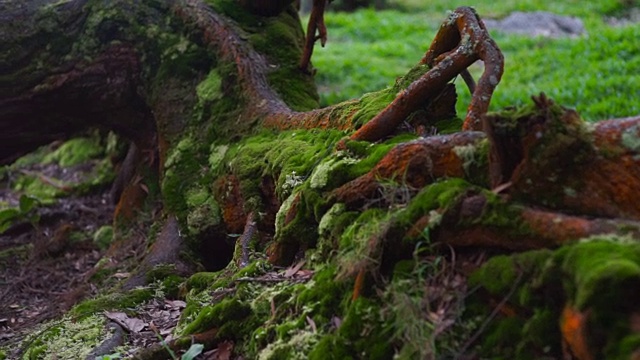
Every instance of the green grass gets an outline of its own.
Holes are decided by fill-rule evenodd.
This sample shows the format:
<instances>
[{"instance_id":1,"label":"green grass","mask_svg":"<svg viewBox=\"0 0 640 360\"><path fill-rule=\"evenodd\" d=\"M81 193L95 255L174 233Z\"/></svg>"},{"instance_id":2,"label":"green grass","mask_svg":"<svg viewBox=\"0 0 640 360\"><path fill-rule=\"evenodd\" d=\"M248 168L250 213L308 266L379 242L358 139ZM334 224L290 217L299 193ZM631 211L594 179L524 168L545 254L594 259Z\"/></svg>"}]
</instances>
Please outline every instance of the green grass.
<instances>
[{"instance_id":1,"label":"green grass","mask_svg":"<svg viewBox=\"0 0 640 360\"><path fill-rule=\"evenodd\" d=\"M566 106L576 108L585 119L594 120L640 114L640 103L637 99L640 89L640 23L623 27L609 27L603 18L621 13L624 5L638 0L608 0L592 1L560 0L552 2L532 0L524 1L482 1L473 2L481 17L502 17L516 10L524 11L545 10L567 15L578 16L584 21L588 35L578 39L561 39L533 38L491 32L505 55L505 73L492 102L492 110L528 102L530 97L543 91L558 102ZM421 58L433 38L438 27L447 15L447 10L466 3L458 0L435 0L419 7L421 0L403 0L403 11L396 10L376 11L364 9L354 13L328 13L325 18L328 26L329 38L326 48L316 47L313 58L314 66L319 69L316 77L321 94L321 104L326 105L357 97L366 92L378 90L390 85ZM463 115L470 97L462 82L458 80L460 100L458 105L459 113ZM473 66L472 71L477 78L481 70L479 66Z\"/></svg>"}]
</instances>

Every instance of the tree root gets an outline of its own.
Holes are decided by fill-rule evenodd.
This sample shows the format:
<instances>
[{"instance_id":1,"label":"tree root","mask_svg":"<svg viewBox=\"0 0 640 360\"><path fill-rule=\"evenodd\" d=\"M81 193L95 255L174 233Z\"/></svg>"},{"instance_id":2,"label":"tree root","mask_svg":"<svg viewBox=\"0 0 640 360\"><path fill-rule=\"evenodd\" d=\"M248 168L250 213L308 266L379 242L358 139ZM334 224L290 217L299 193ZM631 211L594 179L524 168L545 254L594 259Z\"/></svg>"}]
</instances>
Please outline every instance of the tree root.
<instances>
[{"instance_id":1,"label":"tree root","mask_svg":"<svg viewBox=\"0 0 640 360\"><path fill-rule=\"evenodd\" d=\"M451 14L448 20L444 22L426 54L421 62L430 66L430 70L419 79L408 86L406 90L400 92L393 102L351 136L352 140L376 141L388 135L393 131L414 111L427 101L440 93L447 83L480 58L485 62L485 70L474 90L471 102L464 122L463 129L468 130L487 130L487 126L482 124L482 118L487 111L492 94L503 73L503 57L498 47L489 35L481 20L473 9L466 7L460 7Z\"/></svg>"}]
</instances>

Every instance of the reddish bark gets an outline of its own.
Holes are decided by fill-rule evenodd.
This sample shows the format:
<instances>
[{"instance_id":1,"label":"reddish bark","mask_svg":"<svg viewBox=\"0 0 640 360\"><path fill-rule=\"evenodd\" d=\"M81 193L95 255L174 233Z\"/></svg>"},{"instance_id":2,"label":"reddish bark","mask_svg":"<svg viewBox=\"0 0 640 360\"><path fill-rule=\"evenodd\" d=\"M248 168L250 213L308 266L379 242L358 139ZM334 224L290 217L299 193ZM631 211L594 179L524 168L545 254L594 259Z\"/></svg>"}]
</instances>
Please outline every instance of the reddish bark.
<instances>
[{"instance_id":1,"label":"reddish bark","mask_svg":"<svg viewBox=\"0 0 640 360\"><path fill-rule=\"evenodd\" d=\"M243 230L246 223L247 216L244 209L244 200L240 190L240 184L238 178L234 175L227 175L219 178L214 185L215 196L221 207L223 219L226 226L227 233L235 234L242 233Z\"/></svg>"},{"instance_id":2,"label":"reddish bark","mask_svg":"<svg viewBox=\"0 0 640 360\"><path fill-rule=\"evenodd\" d=\"M505 207L512 206L511 216L507 219L509 223L499 224L492 223L491 219L483 220L487 210L487 202L484 197L477 195L462 200L459 206L452 209L445 213L442 224L435 233L435 239L456 247L480 247L497 248L518 251L546 248L554 248L589 236L609 234L632 235L636 236L640 235L640 222L615 219L592 218L566 215L553 211L539 210L505 203L500 205ZM421 230L429 222L422 218L413 226Z\"/></svg>"},{"instance_id":3,"label":"reddish bark","mask_svg":"<svg viewBox=\"0 0 640 360\"><path fill-rule=\"evenodd\" d=\"M594 359L592 350L589 345L589 341L587 337L587 330L588 314L582 313L578 310L574 308L569 304L566 304L563 310L560 321L560 325L563 341L563 350L565 358L569 359L586 360L590 360Z\"/></svg>"},{"instance_id":4,"label":"reddish bark","mask_svg":"<svg viewBox=\"0 0 640 360\"><path fill-rule=\"evenodd\" d=\"M460 158L454 149L458 146L477 145L485 136L479 132L462 132L451 135L429 137L398 145L391 150L370 172L334 190L332 194L338 202L343 202L349 207L356 207L375 196L382 187L381 179L395 180L415 189L421 188L428 184L444 177L465 177L464 160Z\"/></svg>"},{"instance_id":5,"label":"reddish bark","mask_svg":"<svg viewBox=\"0 0 640 360\"><path fill-rule=\"evenodd\" d=\"M463 129L468 130L478 130L487 128L481 124L481 119L488 109L489 103L494 90L501 78L503 70L503 57L498 47L489 35L484 25L472 8L461 7L457 9L441 27L432 44L421 62L432 67L429 71L398 94L395 100L371 120L350 137L354 140L376 141L392 133L409 115L423 104L439 94L443 90L447 83L480 58L485 62L485 70L474 91L472 99L464 124Z\"/></svg>"},{"instance_id":6,"label":"reddish bark","mask_svg":"<svg viewBox=\"0 0 640 360\"><path fill-rule=\"evenodd\" d=\"M497 166L502 169L499 177L509 179L512 185L508 190L515 199L577 214L634 219L640 219L640 203L634 200L640 192L640 164L639 149L634 142L640 135L640 117L606 121L590 130L574 111L563 109L561 114L550 114L559 110L550 100L538 98L538 113L525 119L517 119L520 138L509 132L496 137L496 148L503 162Z\"/></svg>"},{"instance_id":7,"label":"reddish bark","mask_svg":"<svg viewBox=\"0 0 640 360\"><path fill-rule=\"evenodd\" d=\"M327 30L324 21L324 13L327 0L313 0L313 5L310 17L308 23L306 38L302 57L299 66L302 71L310 73L309 66L315 42L319 39L323 48L327 40ZM319 34L316 36L316 31Z\"/></svg>"}]
</instances>

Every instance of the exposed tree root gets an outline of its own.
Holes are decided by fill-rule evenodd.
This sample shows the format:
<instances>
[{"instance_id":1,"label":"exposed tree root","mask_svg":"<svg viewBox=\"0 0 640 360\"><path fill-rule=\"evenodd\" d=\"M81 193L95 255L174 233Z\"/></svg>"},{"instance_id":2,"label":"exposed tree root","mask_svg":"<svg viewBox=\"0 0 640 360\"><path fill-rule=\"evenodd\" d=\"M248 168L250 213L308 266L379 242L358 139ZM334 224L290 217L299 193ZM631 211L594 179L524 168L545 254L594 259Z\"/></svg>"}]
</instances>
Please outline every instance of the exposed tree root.
<instances>
[{"instance_id":1,"label":"exposed tree root","mask_svg":"<svg viewBox=\"0 0 640 360\"><path fill-rule=\"evenodd\" d=\"M350 137L354 140L376 141L390 134L403 121L422 104L440 93L446 84L480 58L485 62L485 69L474 91L464 124L463 129L468 130L479 130L488 128L481 125L481 120L488 109L489 103L494 90L501 78L503 71L503 57L498 47L489 35L484 25L474 10L470 8L462 7L455 10L443 24L422 61L431 67L428 72L401 92L392 103Z\"/></svg>"},{"instance_id":2,"label":"exposed tree root","mask_svg":"<svg viewBox=\"0 0 640 360\"><path fill-rule=\"evenodd\" d=\"M461 132L450 135L429 137L397 145L368 173L334 190L332 194L336 201L345 203L348 207L353 208L361 206L375 195L382 187L381 179L396 181L417 189L444 177L465 177L465 160L457 149L464 146L471 148L478 146L485 137L481 132ZM468 166L468 170L473 170L473 166Z\"/></svg>"}]
</instances>

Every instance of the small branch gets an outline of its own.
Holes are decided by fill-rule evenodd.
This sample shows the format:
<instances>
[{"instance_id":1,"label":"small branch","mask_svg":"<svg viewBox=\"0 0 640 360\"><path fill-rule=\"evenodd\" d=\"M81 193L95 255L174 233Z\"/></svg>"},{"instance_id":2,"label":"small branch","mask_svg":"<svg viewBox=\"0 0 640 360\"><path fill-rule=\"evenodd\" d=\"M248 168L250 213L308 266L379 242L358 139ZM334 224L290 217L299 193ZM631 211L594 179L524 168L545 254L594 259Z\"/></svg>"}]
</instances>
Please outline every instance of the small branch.
<instances>
[{"instance_id":1,"label":"small branch","mask_svg":"<svg viewBox=\"0 0 640 360\"><path fill-rule=\"evenodd\" d=\"M473 95L473 92L474 94L476 88L476 84L475 80L468 70L469 69L466 69L461 72L461 75L471 94Z\"/></svg>"},{"instance_id":2,"label":"small branch","mask_svg":"<svg viewBox=\"0 0 640 360\"><path fill-rule=\"evenodd\" d=\"M245 226L243 233L239 239L240 244L242 252L240 261L239 268L243 268L248 265L249 261L249 243L254 234L256 230L256 222L254 218L254 211L248 213Z\"/></svg>"},{"instance_id":3,"label":"small branch","mask_svg":"<svg viewBox=\"0 0 640 360\"><path fill-rule=\"evenodd\" d=\"M307 73L311 72L309 68L311 58L315 42L320 39L322 47L324 47L327 40L327 32L324 20L324 14L327 0L313 0L313 5L308 24L305 44L299 67L303 71ZM317 31L319 35L315 35Z\"/></svg>"},{"instance_id":4,"label":"small branch","mask_svg":"<svg viewBox=\"0 0 640 360\"><path fill-rule=\"evenodd\" d=\"M490 315L486 318L478 329L471 338L470 337L462 347L456 356L455 359L461 358L473 343L477 340L479 336L483 334L489 324L495 319L502 308L509 300L513 295L519 286L523 276L523 272L519 270L518 276L507 294L494 309Z\"/></svg>"}]
</instances>

